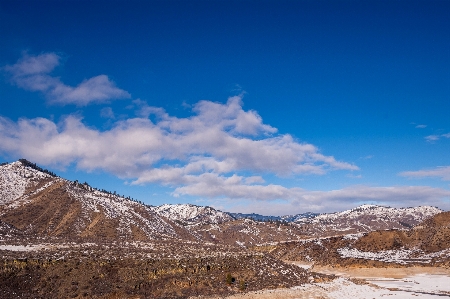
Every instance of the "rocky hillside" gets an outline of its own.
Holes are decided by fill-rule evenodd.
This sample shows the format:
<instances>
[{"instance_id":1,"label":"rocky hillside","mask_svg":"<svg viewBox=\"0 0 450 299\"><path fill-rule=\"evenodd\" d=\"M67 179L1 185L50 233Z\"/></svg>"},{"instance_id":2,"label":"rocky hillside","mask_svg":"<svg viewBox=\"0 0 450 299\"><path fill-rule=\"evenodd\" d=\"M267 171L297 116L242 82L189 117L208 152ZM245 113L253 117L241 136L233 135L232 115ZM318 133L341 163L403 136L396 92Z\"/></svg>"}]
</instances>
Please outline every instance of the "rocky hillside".
<instances>
[{"instance_id":1,"label":"rocky hillside","mask_svg":"<svg viewBox=\"0 0 450 299\"><path fill-rule=\"evenodd\" d=\"M353 246L359 250L377 252L389 250L395 250L403 248L410 249L419 249L427 253L431 253L441 251L450 248L450 212L442 212L424 221L410 230L404 231L393 230L372 232L365 235L358 240Z\"/></svg>"},{"instance_id":2,"label":"rocky hillside","mask_svg":"<svg viewBox=\"0 0 450 299\"><path fill-rule=\"evenodd\" d=\"M233 245L243 247L251 247L260 244L275 243L303 239L309 237L304 234L303 231L296 226L288 223L278 222L266 222L254 221L250 219L241 219L239 220L230 221L215 225L203 225L195 228L195 232L205 241L223 244Z\"/></svg>"}]
</instances>

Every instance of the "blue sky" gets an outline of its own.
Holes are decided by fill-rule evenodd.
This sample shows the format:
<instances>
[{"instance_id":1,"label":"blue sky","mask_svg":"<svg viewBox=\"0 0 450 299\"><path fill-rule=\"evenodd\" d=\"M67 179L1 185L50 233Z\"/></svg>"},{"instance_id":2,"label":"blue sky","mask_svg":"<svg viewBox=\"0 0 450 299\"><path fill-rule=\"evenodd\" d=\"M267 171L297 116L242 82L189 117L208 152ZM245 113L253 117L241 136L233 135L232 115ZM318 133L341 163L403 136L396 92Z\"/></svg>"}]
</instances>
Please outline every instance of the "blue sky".
<instances>
[{"instance_id":1,"label":"blue sky","mask_svg":"<svg viewBox=\"0 0 450 299\"><path fill-rule=\"evenodd\" d=\"M7 161L26 158L69 179L89 182L93 186L116 191L154 205L189 202L235 212L254 212L279 215L314 211L323 212L341 210L365 203L401 206L434 205L446 210L450 209L450 100L450 3L446 1L76 1L6 1L0 0L0 160Z\"/></svg>"}]
</instances>

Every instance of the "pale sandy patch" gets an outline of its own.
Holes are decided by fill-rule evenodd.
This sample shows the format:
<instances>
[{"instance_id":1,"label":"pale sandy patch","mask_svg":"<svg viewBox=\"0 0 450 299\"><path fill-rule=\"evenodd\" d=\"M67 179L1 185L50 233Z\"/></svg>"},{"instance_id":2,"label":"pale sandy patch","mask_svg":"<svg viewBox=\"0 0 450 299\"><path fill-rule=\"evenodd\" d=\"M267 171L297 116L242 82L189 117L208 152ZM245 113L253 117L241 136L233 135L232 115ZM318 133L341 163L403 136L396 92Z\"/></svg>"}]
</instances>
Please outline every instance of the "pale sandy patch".
<instances>
[{"instance_id":1,"label":"pale sandy patch","mask_svg":"<svg viewBox=\"0 0 450 299\"><path fill-rule=\"evenodd\" d=\"M289 261L283 260L283 262L290 264L291 264L295 265L304 269L309 269L313 267L314 263L315 262L311 262Z\"/></svg>"},{"instance_id":2,"label":"pale sandy patch","mask_svg":"<svg viewBox=\"0 0 450 299\"><path fill-rule=\"evenodd\" d=\"M316 266L309 269L314 272L317 272L325 274L332 274L344 277L349 277L366 279L373 278L393 278L398 279L412 276L420 274L443 275L450 276L450 269L446 268L438 267L416 267L394 268L368 268L346 267L317 266Z\"/></svg>"}]
</instances>

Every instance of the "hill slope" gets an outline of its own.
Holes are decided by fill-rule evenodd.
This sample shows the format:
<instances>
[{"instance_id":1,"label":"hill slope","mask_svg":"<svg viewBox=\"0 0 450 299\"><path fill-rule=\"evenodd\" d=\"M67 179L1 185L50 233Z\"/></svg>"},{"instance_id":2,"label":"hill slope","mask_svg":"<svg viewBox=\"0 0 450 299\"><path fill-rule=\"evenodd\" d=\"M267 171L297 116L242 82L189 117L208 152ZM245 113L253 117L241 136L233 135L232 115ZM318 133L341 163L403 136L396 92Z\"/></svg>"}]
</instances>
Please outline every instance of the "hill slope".
<instances>
[{"instance_id":1,"label":"hill slope","mask_svg":"<svg viewBox=\"0 0 450 299\"><path fill-rule=\"evenodd\" d=\"M86 184L81 184L50 175L35 169L22 162L16 162L0 166L0 198L1 202L0 209L1 220L28 234L39 236L52 236L73 238L77 237L88 238L105 238L114 239L119 237L128 239L139 240L167 239L180 238L195 239L188 231L161 217L154 212L153 208L107 192L97 190Z\"/></svg>"}]
</instances>

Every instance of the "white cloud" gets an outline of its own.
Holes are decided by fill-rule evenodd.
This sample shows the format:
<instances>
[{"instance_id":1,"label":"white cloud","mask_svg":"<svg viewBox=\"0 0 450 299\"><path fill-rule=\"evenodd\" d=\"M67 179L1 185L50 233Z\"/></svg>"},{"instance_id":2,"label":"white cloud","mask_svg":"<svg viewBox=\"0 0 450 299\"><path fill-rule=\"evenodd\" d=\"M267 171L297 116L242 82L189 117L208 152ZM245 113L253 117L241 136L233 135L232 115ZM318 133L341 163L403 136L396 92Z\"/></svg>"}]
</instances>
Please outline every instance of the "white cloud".
<instances>
[{"instance_id":1,"label":"white cloud","mask_svg":"<svg viewBox=\"0 0 450 299\"><path fill-rule=\"evenodd\" d=\"M174 192L174 196L189 195L212 198L223 196L228 198L237 199L271 200L280 199L287 199L291 200L299 197L302 193L302 189L298 188L287 188L280 185L268 184L270 185L259 185L249 184L244 177L236 175L235 174L229 177L221 176L214 173L204 173L198 176L192 176L186 177L188 183L184 186L176 188Z\"/></svg>"},{"instance_id":2,"label":"white cloud","mask_svg":"<svg viewBox=\"0 0 450 299\"><path fill-rule=\"evenodd\" d=\"M416 125L415 128L426 128L427 126L428 125L420 124L418 125Z\"/></svg>"},{"instance_id":3,"label":"white cloud","mask_svg":"<svg viewBox=\"0 0 450 299\"><path fill-rule=\"evenodd\" d=\"M333 157L324 155L312 144L298 142L288 134L276 134L276 129L263 123L261 117L254 111L243 111L241 97L232 97L224 104L202 101L193 106L194 115L186 118L179 118L168 115L163 109L149 106L144 102L139 102L139 117L115 122L111 129L101 131L85 125L80 118L73 116L66 117L58 124L44 118L20 119L17 123L0 117L0 151L26 158L43 165L67 165L75 162L78 168L89 171L99 169L110 172L122 178L132 179L134 184L158 183L174 187L174 195L222 196L236 198L253 198L265 200L279 198L293 198L297 191L274 185L262 185L264 181L262 175L269 174L284 176L303 174L322 174L334 170L358 170L357 165L337 160ZM147 118L151 114L157 114L156 121Z\"/></svg>"},{"instance_id":4,"label":"white cloud","mask_svg":"<svg viewBox=\"0 0 450 299\"><path fill-rule=\"evenodd\" d=\"M85 80L75 87L66 85L57 77L53 77L49 75L60 63L61 57L55 53L46 53L36 56L32 56L25 54L16 64L3 67L6 72L10 74L12 82L23 89L42 92L51 104L74 104L80 106L84 106L93 103L97 103L106 102L113 99L130 98L130 94L124 90L117 88L114 83L105 75L101 75Z\"/></svg>"},{"instance_id":5,"label":"white cloud","mask_svg":"<svg viewBox=\"0 0 450 299\"><path fill-rule=\"evenodd\" d=\"M442 138L450 138L450 133L445 133L447 134L434 135L430 135L425 137L425 138L428 142L432 142L440 140Z\"/></svg>"},{"instance_id":6,"label":"white cloud","mask_svg":"<svg viewBox=\"0 0 450 299\"><path fill-rule=\"evenodd\" d=\"M431 142L436 141L440 139L440 136L438 135L429 135L425 137L426 141Z\"/></svg>"},{"instance_id":7,"label":"white cloud","mask_svg":"<svg viewBox=\"0 0 450 299\"><path fill-rule=\"evenodd\" d=\"M402 176L413 178L419 178L434 177L441 178L441 179L446 181L450 181L450 166L442 166L432 169L424 170L412 171L408 171L400 173L401 177Z\"/></svg>"}]
</instances>

